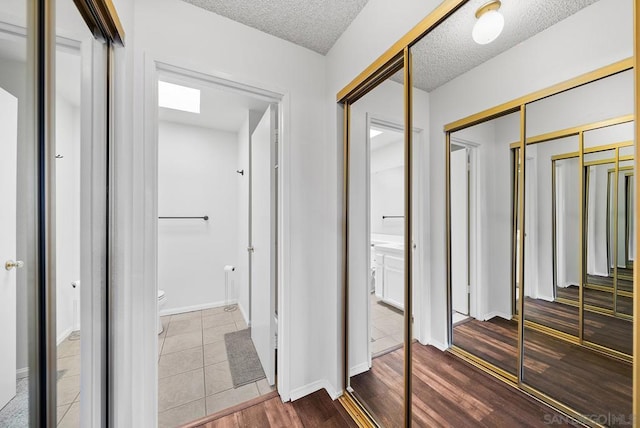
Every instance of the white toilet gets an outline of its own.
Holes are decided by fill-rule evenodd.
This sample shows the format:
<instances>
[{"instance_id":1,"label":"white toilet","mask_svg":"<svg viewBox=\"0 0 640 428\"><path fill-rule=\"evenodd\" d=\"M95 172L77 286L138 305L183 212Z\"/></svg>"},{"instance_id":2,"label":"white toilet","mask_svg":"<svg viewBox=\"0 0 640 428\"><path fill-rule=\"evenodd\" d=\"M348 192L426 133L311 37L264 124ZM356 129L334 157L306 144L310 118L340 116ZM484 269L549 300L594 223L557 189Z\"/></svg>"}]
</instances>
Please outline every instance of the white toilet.
<instances>
[{"instance_id":1,"label":"white toilet","mask_svg":"<svg viewBox=\"0 0 640 428\"><path fill-rule=\"evenodd\" d=\"M163 326L160 317L160 313L166 301L165 294L166 293L162 290L158 290L158 335L162 333L163 331Z\"/></svg>"}]
</instances>

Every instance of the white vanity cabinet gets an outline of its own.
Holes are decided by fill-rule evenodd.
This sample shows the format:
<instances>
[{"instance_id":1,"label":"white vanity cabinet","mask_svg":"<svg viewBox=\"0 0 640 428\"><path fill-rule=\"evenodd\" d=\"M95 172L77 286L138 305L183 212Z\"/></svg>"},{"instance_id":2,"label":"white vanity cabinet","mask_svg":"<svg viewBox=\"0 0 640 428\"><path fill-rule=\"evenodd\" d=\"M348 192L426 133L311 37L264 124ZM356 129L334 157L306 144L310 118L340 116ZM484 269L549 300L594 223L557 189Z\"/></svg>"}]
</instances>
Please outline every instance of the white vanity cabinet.
<instances>
[{"instance_id":1,"label":"white vanity cabinet","mask_svg":"<svg viewBox=\"0 0 640 428\"><path fill-rule=\"evenodd\" d=\"M375 293L383 302L402 310L404 309L404 253L402 244L383 244L381 245L375 245L376 274Z\"/></svg>"}]
</instances>

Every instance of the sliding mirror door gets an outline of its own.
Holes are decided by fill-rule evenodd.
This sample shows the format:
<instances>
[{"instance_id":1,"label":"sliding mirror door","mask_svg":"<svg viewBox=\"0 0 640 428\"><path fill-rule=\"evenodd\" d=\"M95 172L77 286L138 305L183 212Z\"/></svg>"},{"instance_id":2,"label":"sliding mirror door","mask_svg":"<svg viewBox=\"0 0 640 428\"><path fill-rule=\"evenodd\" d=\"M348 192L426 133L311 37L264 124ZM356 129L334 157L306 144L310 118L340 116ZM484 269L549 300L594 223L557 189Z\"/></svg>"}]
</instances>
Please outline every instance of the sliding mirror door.
<instances>
[{"instance_id":1,"label":"sliding mirror door","mask_svg":"<svg viewBox=\"0 0 640 428\"><path fill-rule=\"evenodd\" d=\"M628 200L624 174L634 171L631 148L633 137L633 70L625 70L526 105L525 224L524 263L525 268L522 384L526 390L545 397L557 406L575 414L590 415L579 418L586 423L619 426L630 423L632 399L632 280L620 278L619 272L627 273L626 213Z\"/></svg>"},{"instance_id":2,"label":"sliding mirror door","mask_svg":"<svg viewBox=\"0 0 640 428\"><path fill-rule=\"evenodd\" d=\"M517 298L517 289L512 268L514 219L517 213L512 210L517 196L517 171L514 166L519 154L509 146L519 140L520 116L517 112L454 132L449 135L449 185L451 190L450 207L450 241L451 259L450 282L452 337L451 342L455 349L478 357L504 372L505 376L515 379L517 375L517 363L518 323L516 318ZM485 247L488 251L477 251Z\"/></svg>"},{"instance_id":3,"label":"sliding mirror door","mask_svg":"<svg viewBox=\"0 0 640 428\"><path fill-rule=\"evenodd\" d=\"M580 280L579 253L579 220L580 170L577 166L579 143L577 135L568 137L540 140L535 144L527 144L525 167L526 172L524 205L525 209L525 241L524 318L525 328L534 327L560 335L579 338L579 286ZM527 126L534 127L537 120L527 109Z\"/></svg>"},{"instance_id":4,"label":"sliding mirror door","mask_svg":"<svg viewBox=\"0 0 640 428\"><path fill-rule=\"evenodd\" d=\"M401 57L388 71L384 81L347 107L349 112L349 129L347 158L348 170L348 187L347 320L347 389L372 418L385 427L403 426L405 403L405 389L404 372L406 350L404 346L405 338L405 276L405 170L404 79Z\"/></svg>"}]
</instances>

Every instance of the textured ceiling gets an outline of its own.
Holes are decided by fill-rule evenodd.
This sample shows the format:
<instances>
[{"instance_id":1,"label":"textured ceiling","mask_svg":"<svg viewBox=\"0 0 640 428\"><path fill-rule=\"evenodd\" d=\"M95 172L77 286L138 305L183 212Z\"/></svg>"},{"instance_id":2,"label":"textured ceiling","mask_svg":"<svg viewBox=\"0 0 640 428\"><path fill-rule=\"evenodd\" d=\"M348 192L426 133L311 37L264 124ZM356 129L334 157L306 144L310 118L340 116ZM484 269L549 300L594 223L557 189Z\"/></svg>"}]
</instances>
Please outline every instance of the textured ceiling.
<instances>
[{"instance_id":1,"label":"textured ceiling","mask_svg":"<svg viewBox=\"0 0 640 428\"><path fill-rule=\"evenodd\" d=\"M599 0L502 0L500 11L504 15L505 25L502 34L493 42L487 45L477 45L471 37L472 28L476 20L474 12L488 0L471 0L414 46L412 53L414 63L413 82L415 86L429 92L538 33Z\"/></svg>"},{"instance_id":2,"label":"textured ceiling","mask_svg":"<svg viewBox=\"0 0 640 428\"><path fill-rule=\"evenodd\" d=\"M249 1L237 0L233 1L225 0L182 0L186 2L205 9L233 20L325 55L369 0L253 0Z\"/></svg>"}]
</instances>

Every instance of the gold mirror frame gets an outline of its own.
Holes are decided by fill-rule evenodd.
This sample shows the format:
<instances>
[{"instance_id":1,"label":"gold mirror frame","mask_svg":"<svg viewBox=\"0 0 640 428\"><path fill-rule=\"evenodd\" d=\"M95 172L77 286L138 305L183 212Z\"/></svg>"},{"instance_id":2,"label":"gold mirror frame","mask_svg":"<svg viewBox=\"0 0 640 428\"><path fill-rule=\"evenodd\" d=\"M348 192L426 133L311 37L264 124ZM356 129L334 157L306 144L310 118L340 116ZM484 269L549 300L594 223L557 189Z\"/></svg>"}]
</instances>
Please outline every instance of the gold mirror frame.
<instances>
[{"instance_id":1,"label":"gold mirror frame","mask_svg":"<svg viewBox=\"0 0 640 428\"><path fill-rule=\"evenodd\" d=\"M342 259L343 279L342 295L343 308L343 364L344 394L340 399L352 416L364 426L378 426L346 388L348 384L347 356L348 348L348 303L347 299L348 279L348 222L349 206L348 202L350 105L372 89L389 76L388 71L397 60L404 63L405 129L412 129L412 105L411 101L412 81L412 63L409 49L448 17L465 4L469 0L445 0L338 93L336 98L343 111L343 203ZM637 42L638 24L640 17L639 0L634 0L634 56L586 74L519 98L444 126L446 145L450 145L449 133L500 116L519 111L521 123L521 141L525 141L524 129L526 104L629 69L634 69L635 117L640 107L640 92L638 74L640 63L640 47ZM411 279L411 268L412 264L410 247L412 194L412 136L410 132L405 132L405 197L406 224L405 235L405 249L407 256L405 260L405 307L412 308ZM412 317L410 311L405 311L405 426L411 425L411 375L411 357L408 351L412 338ZM638 392L640 368L633 358L633 414L640 415L640 399ZM519 152L521 165L518 177L519 182L518 197L524 197L524 183L526 144L522 144ZM639 355L640 347L638 321L633 319L633 355ZM521 388L567 412L572 411L549 397L537 393L525 385ZM451 299L448 291L447 298L449 341L451 337ZM519 360L523 358L521 343L524 327L523 323L519 323ZM640 127L635 126L635 153L639 153ZM449 234L447 234L447 250L446 259L447 267L451 265ZM633 270L633 289L636 296L638 280L637 268ZM449 182L447 178L445 203L448 211L450 205ZM524 203L521 203L517 222L524 222ZM640 299L634 299L633 306L634 315L640 312ZM636 176L633 188L636 201L640 195ZM637 227L634 231L636 243L640 241L640 232ZM585 130L580 130L580 156L582 164L582 134ZM450 269L446 269L448 289L451 281ZM446 175L449 174L449 151L447 151ZM519 283L524 281L524 269L520 269ZM523 287L520 287L519 305L522 306ZM520 235L520 245L524 245L524 234ZM447 229L450 228L449 212L447 212ZM522 378L522 367L520 363L518 377ZM524 267L524 257L521 251L520 262ZM639 216L634 212L636 223ZM582 338L582 325L580 325L580 335Z\"/></svg>"}]
</instances>

